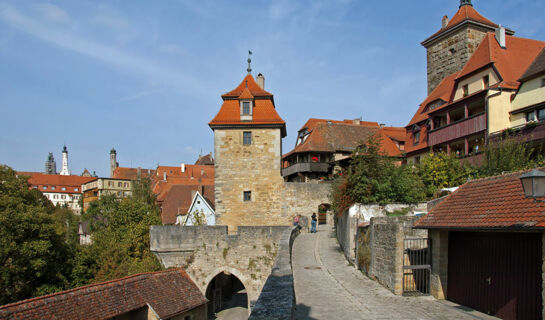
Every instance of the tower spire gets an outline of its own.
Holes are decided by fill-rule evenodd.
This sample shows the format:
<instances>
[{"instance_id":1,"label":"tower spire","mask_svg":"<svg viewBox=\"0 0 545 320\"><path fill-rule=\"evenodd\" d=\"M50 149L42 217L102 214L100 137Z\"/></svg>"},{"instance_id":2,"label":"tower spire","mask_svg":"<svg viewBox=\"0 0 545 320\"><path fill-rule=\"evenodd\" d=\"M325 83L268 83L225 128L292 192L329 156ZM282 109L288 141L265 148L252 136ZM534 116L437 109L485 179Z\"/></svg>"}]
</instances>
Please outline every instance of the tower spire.
<instances>
[{"instance_id":1,"label":"tower spire","mask_svg":"<svg viewBox=\"0 0 545 320\"><path fill-rule=\"evenodd\" d=\"M471 0L460 0L460 6L459 6L460 8L465 5L473 6L472 5Z\"/></svg>"},{"instance_id":2,"label":"tower spire","mask_svg":"<svg viewBox=\"0 0 545 320\"><path fill-rule=\"evenodd\" d=\"M70 173L68 167L68 153L67 148L65 143L63 148L62 155L62 168L60 174L61 175L70 175Z\"/></svg>"},{"instance_id":3,"label":"tower spire","mask_svg":"<svg viewBox=\"0 0 545 320\"><path fill-rule=\"evenodd\" d=\"M251 73L252 69L251 68L251 57L252 53L249 49L248 54L248 60L247 58L248 65L247 72L250 73Z\"/></svg>"}]
</instances>

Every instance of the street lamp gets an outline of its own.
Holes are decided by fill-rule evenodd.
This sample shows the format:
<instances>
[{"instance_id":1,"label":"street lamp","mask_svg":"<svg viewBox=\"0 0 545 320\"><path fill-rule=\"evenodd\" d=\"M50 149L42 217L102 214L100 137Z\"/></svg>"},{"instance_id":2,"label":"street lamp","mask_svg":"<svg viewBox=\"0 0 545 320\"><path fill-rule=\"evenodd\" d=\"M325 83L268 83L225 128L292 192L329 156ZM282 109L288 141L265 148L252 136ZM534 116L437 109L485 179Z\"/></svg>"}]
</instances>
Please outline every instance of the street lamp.
<instances>
[{"instance_id":1,"label":"street lamp","mask_svg":"<svg viewBox=\"0 0 545 320\"><path fill-rule=\"evenodd\" d=\"M545 203L545 200L539 200L536 198L545 198L545 173L536 169L535 169L530 172L523 174L520 178L523 187L524 193L527 198L533 198L535 202L540 201Z\"/></svg>"}]
</instances>

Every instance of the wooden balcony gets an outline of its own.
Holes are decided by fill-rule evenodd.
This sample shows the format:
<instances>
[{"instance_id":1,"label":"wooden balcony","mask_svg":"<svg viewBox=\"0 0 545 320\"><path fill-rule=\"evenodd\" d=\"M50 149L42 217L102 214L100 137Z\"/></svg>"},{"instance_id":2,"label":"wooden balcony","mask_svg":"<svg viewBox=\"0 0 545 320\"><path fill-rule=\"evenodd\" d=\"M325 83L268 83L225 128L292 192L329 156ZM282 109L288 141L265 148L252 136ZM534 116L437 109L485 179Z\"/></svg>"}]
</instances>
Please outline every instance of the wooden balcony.
<instances>
[{"instance_id":1,"label":"wooden balcony","mask_svg":"<svg viewBox=\"0 0 545 320\"><path fill-rule=\"evenodd\" d=\"M455 122L443 127L430 131L428 135L428 145L433 146L463 137L471 135L486 130L486 113L481 113L471 117Z\"/></svg>"},{"instance_id":2,"label":"wooden balcony","mask_svg":"<svg viewBox=\"0 0 545 320\"><path fill-rule=\"evenodd\" d=\"M329 163L321 162L304 162L302 163L297 163L290 166L282 169L282 176L287 176L301 172L328 172L329 168Z\"/></svg>"}]
</instances>

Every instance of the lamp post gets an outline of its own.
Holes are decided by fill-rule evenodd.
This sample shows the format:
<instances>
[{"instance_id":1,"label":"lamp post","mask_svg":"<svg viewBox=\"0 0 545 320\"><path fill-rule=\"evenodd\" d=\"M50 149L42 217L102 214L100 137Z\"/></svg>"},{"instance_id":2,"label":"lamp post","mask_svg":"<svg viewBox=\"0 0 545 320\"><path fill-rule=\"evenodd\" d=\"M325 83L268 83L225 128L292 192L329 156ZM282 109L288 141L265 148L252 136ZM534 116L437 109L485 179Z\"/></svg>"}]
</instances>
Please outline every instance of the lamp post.
<instances>
[{"instance_id":1,"label":"lamp post","mask_svg":"<svg viewBox=\"0 0 545 320\"><path fill-rule=\"evenodd\" d=\"M545 198L545 173L539 170L535 169L527 173L526 173L519 177L521 181L525 196L528 198L533 198L535 202L539 201L541 202L545 202L545 200L539 200L536 198Z\"/></svg>"}]
</instances>

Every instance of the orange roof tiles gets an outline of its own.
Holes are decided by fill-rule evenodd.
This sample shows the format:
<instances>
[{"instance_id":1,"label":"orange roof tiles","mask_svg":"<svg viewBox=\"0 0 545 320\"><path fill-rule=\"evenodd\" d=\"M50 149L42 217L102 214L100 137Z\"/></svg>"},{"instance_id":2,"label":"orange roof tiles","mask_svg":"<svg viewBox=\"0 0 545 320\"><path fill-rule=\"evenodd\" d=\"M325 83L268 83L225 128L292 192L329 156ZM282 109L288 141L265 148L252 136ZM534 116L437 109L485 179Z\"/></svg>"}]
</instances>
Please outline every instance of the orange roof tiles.
<instances>
[{"instance_id":1,"label":"orange roof tiles","mask_svg":"<svg viewBox=\"0 0 545 320\"><path fill-rule=\"evenodd\" d=\"M382 145L383 151L392 156L398 156L400 152L396 145L389 137L397 137L398 141L404 141L403 135L404 133L404 128L386 127L381 128L378 123L361 121L345 120L343 121L311 118L303 126L300 131L305 130L309 131L308 137L303 142L298 144L293 150L282 156L285 158L295 153L306 152L351 152L364 143L373 135L379 135L382 139Z\"/></svg>"},{"instance_id":2,"label":"orange roof tiles","mask_svg":"<svg viewBox=\"0 0 545 320\"><path fill-rule=\"evenodd\" d=\"M465 5L460 7L456 13L450 20L446 27L441 29L428 38L422 42L423 44L427 42L441 34L447 31L452 29L461 24L469 21L481 24L494 28L498 27L498 25L483 16L476 10L470 5ZM510 30L508 30L509 33L514 33Z\"/></svg>"},{"instance_id":3,"label":"orange roof tiles","mask_svg":"<svg viewBox=\"0 0 545 320\"><path fill-rule=\"evenodd\" d=\"M186 214L190 206L193 199L194 192L198 191L209 203L213 209L215 206L215 202L214 185L201 185L196 184L192 185L171 185L168 193L165 197L161 207L161 218L163 224L174 224L176 221L176 216L179 214Z\"/></svg>"},{"instance_id":4,"label":"orange roof tiles","mask_svg":"<svg viewBox=\"0 0 545 320\"><path fill-rule=\"evenodd\" d=\"M97 179L94 177L88 177L73 175L53 175L40 173L24 172L18 172L18 176L30 175L28 182L31 187L36 187L42 192L69 193L81 193L81 185L88 182Z\"/></svg>"},{"instance_id":5,"label":"orange roof tiles","mask_svg":"<svg viewBox=\"0 0 545 320\"><path fill-rule=\"evenodd\" d=\"M506 36L506 48L501 48L493 33L488 33L485 37L475 52L457 76L457 80L461 79L486 66L493 63L494 66L498 71L503 81L498 86L517 90L520 84L518 80L533 62L536 57L545 46L545 42L529 39L521 38L510 36Z\"/></svg>"},{"instance_id":6,"label":"orange roof tiles","mask_svg":"<svg viewBox=\"0 0 545 320\"><path fill-rule=\"evenodd\" d=\"M248 74L237 88L223 95L223 103L217 115L209 122L209 126L214 129L220 126L240 126L244 127L259 126L269 126L281 128L283 137L286 133L285 122L278 114L275 109L273 95L262 89L255 81L252 75ZM252 120L241 120L240 107L240 99L253 99Z\"/></svg>"},{"instance_id":7,"label":"orange roof tiles","mask_svg":"<svg viewBox=\"0 0 545 320\"><path fill-rule=\"evenodd\" d=\"M471 228L487 229L508 228L512 229L541 228L545 227L545 202L536 202L531 198L525 197L519 177L526 172L522 171L509 174L471 181L463 185L435 207L430 212L415 223L415 227L422 228L466 229Z\"/></svg>"},{"instance_id":8,"label":"orange roof tiles","mask_svg":"<svg viewBox=\"0 0 545 320\"><path fill-rule=\"evenodd\" d=\"M207 303L207 300L183 269L177 268L164 271L138 274L106 282L84 286L69 290L30 299L6 305L0 307L0 319L110 319L149 306L155 311L160 318L168 318L201 306Z\"/></svg>"},{"instance_id":9,"label":"orange roof tiles","mask_svg":"<svg viewBox=\"0 0 545 320\"><path fill-rule=\"evenodd\" d=\"M155 170L151 169L133 168L122 167L118 167L114 169L113 178L120 179L125 179L136 180L140 177L144 178L151 177L155 174Z\"/></svg>"},{"instance_id":10,"label":"orange roof tiles","mask_svg":"<svg viewBox=\"0 0 545 320\"><path fill-rule=\"evenodd\" d=\"M272 97L272 94L262 89L257 83L253 77L249 72L240 84L234 89L222 95L222 98L235 98L239 97L246 88L248 88L251 94L255 97L260 97L267 96Z\"/></svg>"}]
</instances>

